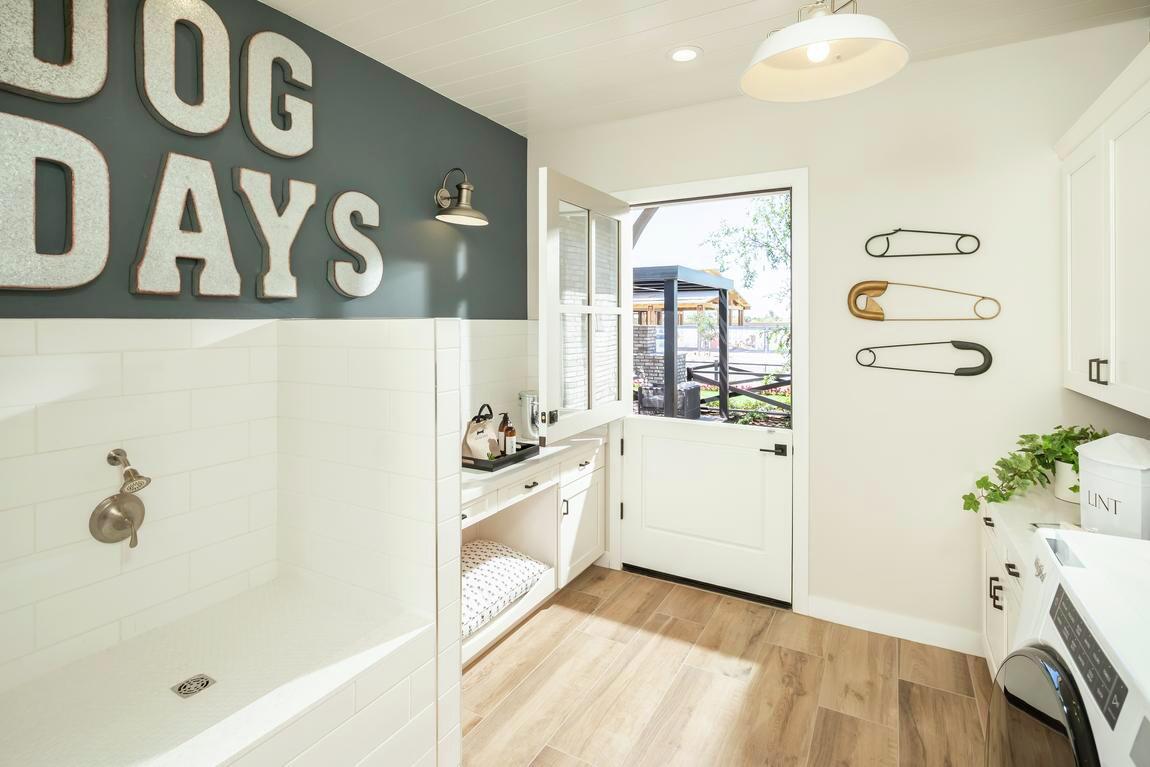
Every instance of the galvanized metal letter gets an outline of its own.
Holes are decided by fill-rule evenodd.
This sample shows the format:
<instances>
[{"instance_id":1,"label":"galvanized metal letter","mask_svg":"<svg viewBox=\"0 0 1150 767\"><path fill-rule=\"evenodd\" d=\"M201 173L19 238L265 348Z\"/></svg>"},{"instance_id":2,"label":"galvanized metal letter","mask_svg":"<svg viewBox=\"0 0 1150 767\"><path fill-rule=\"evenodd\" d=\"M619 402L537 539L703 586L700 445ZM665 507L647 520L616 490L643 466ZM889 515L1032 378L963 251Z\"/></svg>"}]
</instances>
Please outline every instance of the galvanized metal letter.
<instances>
[{"instance_id":1,"label":"galvanized metal letter","mask_svg":"<svg viewBox=\"0 0 1150 767\"><path fill-rule=\"evenodd\" d=\"M216 12L202 0L143 0L139 12L136 36L136 71L138 88L146 106L159 121L175 131L190 135L205 135L217 132L225 126L230 116L231 95L230 43L226 27ZM191 27L198 35L200 52L201 101L193 104L184 101L176 92L176 69L175 52L177 23Z\"/></svg>"},{"instance_id":2,"label":"galvanized metal letter","mask_svg":"<svg viewBox=\"0 0 1150 767\"><path fill-rule=\"evenodd\" d=\"M110 244L110 194L108 165L100 150L83 136L58 126L0 112L0 168L4 169L4 182L0 186L0 289L59 290L86 285L101 274L108 260ZM36 246L36 160L52 162L64 168L69 178L70 194L66 220L71 223L70 249L62 254L40 254Z\"/></svg>"},{"instance_id":3,"label":"galvanized metal letter","mask_svg":"<svg viewBox=\"0 0 1150 767\"><path fill-rule=\"evenodd\" d=\"M283 94L276 111L287 117L287 129L282 129L272 120L273 106L273 69L277 60L286 67L285 79L287 83L298 88L309 89L312 85L312 61L303 49L290 39L273 32L264 31L251 35L242 50L241 111L244 127L252 141L264 151L277 157L293 158L302 156L310 152L314 144L314 127L313 104L290 93Z\"/></svg>"},{"instance_id":4,"label":"galvanized metal letter","mask_svg":"<svg viewBox=\"0 0 1150 767\"><path fill-rule=\"evenodd\" d=\"M148 227L141 245L140 257L136 263L132 291L138 294L178 295L182 288L177 259L190 259L202 262L195 273L194 295L239 297L243 280L236 269L212 165L209 161L170 152L165 158L152 203ZM181 225L187 211L192 213L192 226L186 231Z\"/></svg>"},{"instance_id":5,"label":"galvanized metal letter","mask_svg":"<svg viewBox=\"0 0 1150 767\"><path fill-rule=\"evenodd\" d=\"M243 201L250 221L262 246L264 255L264 269L257 283L257 297L270 299L297 298L297 278L291 272L291 250L309 210L314 206L316 199L316 185L308 182L291 179L285 183L282 208L277 206L271 191L271 175L244 168L236 168L233 173L233 187Z\"/></svg>"},{"instance_id":6,"label":"galvanized metal letter","mask_svg":"<svg viewBox=\"0 0 1150 767\"><path fill-rule=\"evenodd\" d=\"M61 64L38 59L34 52L35 0L0 0L0 89L47 101L72 102L84 100L99 93L106 82L108 70L108 13L107 0L71 0L67 4L66 54Z\"/></svg>"},{"instance_id":7,"label":"galvanized metal letter","mask_svg":"<svg viewBox=\"0 0 1150 767\"><path fill-rule=\"evenodd\" d=\"M353 298L369 296L377 290L382 281L383 267L383 257L377 245L361 231L359 227L376 228L380 225L380 209L378 204L364 193L349 191L337 195L330 204L327 211L327 225L330 236L343 250L359 258L362 263L362 270L352 262L335 260L329 261L328 278L331 285L343 295Z\"/></svg>"}]
</instances>

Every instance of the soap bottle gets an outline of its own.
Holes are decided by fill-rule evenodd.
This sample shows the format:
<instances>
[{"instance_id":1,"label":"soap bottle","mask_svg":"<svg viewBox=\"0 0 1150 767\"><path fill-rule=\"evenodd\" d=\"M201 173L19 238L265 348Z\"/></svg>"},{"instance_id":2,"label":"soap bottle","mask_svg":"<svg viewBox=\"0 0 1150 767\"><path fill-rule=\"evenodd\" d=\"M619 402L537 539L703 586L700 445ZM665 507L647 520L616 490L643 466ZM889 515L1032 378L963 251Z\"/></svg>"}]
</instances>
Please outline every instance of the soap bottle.
<instances>
[{"instance_id":1,"label":"soap bottle","mask_svg":"<svg viewBox=\"0 0 1150 767\"><path fill-rule=\"evenodd\" d=\"M511 425L508 413L504 412L498 428L498 440L499 450L501 454L506 455L510 452L507 448L506 441L506 434Z\"/></svg>"},{"instance_id":2,"label":"soap bottle","mask_svg":"<svg viewBox=\"0 0 1150 767\"><path fill-rule=\"evenodd\" d=\"M509 422L504 434L505 434L505 451L507 455L514 455L517 451L517 433L513 424Z\"/></svg>"}]
</instances>

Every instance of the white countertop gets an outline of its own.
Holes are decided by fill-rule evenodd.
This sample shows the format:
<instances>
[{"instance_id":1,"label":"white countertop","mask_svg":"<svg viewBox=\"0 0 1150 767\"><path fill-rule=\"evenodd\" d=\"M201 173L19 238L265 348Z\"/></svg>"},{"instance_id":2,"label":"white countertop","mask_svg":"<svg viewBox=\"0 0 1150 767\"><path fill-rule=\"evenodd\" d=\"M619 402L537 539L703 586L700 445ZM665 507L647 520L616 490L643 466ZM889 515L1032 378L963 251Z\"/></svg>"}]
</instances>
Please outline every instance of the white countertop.
<instances>
[{"instance_id":1,"label":"white countertop","mask_svg":"<svg viewBox=\"0 0 1150 767\"><path fill-rule=\"evenodd\" d=\"M519 478L528 476L545 468L552 463L561 461L582 451L604 445L607 439L606 434L595 431L579 435L558 443L541 448L539 454L507 468L493 472L487 472L474 469L462 469L462 504L467 504Z\"/></svg>"},{"instance_id":2,"label":"white countertop","mask_svg":"<svg viewBox=\"0 0 1150 767\"><path fill-rule=\"evenodd\" d=\"M1059 500L1047 489L1035 488L1025 495L1013 499L1005 504L991 504L984 509L995 523L995 528L1008 548L1007 559L1015 563L1026 561L1030 553L1037 524L1054 526L1079 531L1080 508L1078 504Z\"/></svg>"}]
</instances>

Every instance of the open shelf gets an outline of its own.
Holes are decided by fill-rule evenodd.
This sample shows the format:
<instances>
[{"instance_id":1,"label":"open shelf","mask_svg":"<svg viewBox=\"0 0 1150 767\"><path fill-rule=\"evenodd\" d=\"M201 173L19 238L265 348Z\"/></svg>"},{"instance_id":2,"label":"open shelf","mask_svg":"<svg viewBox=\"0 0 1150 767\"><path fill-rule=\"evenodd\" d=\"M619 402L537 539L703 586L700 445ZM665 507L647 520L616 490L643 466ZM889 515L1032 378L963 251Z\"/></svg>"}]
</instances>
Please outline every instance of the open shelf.
<instances>
[{"instance_id":1,"label":"open shelf","mask_svg":"<svg viewBox=\"0 0 1150 767\"><path fill-rule=\"evenodd\" d=\"M462 641L462 662L465 666L517 625L554 594L557 582L556 568L552 567L543 573L533 587L522 596Z\"/></svg>"}]
</instances>

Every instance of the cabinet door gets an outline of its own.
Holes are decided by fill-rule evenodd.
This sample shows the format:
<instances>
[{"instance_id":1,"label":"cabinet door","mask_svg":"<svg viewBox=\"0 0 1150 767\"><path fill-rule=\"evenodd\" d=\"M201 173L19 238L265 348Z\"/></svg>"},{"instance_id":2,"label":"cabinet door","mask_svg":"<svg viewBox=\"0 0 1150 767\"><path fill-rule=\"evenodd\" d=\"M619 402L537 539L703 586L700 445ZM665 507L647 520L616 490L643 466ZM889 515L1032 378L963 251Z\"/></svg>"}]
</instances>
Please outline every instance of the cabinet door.
<instances>
[{"instance_id":1,"label":"cabinet door","mask_svg":"<svg viewBox=\"0 0 1150 767\"><path fill-rule=\"evenodd\" d=\"M1113 346L1110 369L1102 371L1109 381L1107 401L1145 416L1150 416L1150 301L1146 298L1150 283L1150 140L1150 85L1146 85L1115 113L1105 128L1109 157L1112 220Z\"/></svg>"},{"instance_id":2,"label":"cabinet door","mask_svg":"<svg viewBox=\"0 0 1150 767\"><path fill-rule=\"evenodd\" d=\"M984 535L982 592L983 608L983 625L984 637L989 655L988 661L993 672L1003 661L1007 653L1008 631L1006 612L1006 599L1005 574L1002 568L990 535Z\"/></svg>"},{"instance_id":3,"label":"cabinet door","mask_svg":"<svg viewBox=\"0 0 1150 767\"><path fill-rule=\"evenodd\" d=\"M598 470L591 476L563 486L563 501L561 505L559 573L561 587L565 585L599 558L605 550L605 497L606 485L603 470Z\"/></svg>"},{"instance_id":4,"label":"cabinet door","mask_svg":"<svg viewBox=\"0 0 1150 767\"><path fill-rule=\"evenodd\" d=\"M1063 233L1065 276L1065 345L1064 354L1065 386L1083 393L1097 395L1101 385L1091 382L1090 360L1108 358L1110 351L1110 264L1107 237L1107 164L1103 137L1101 130L1069 156L1063 165Z\"/></svg>"}]
</instances>

